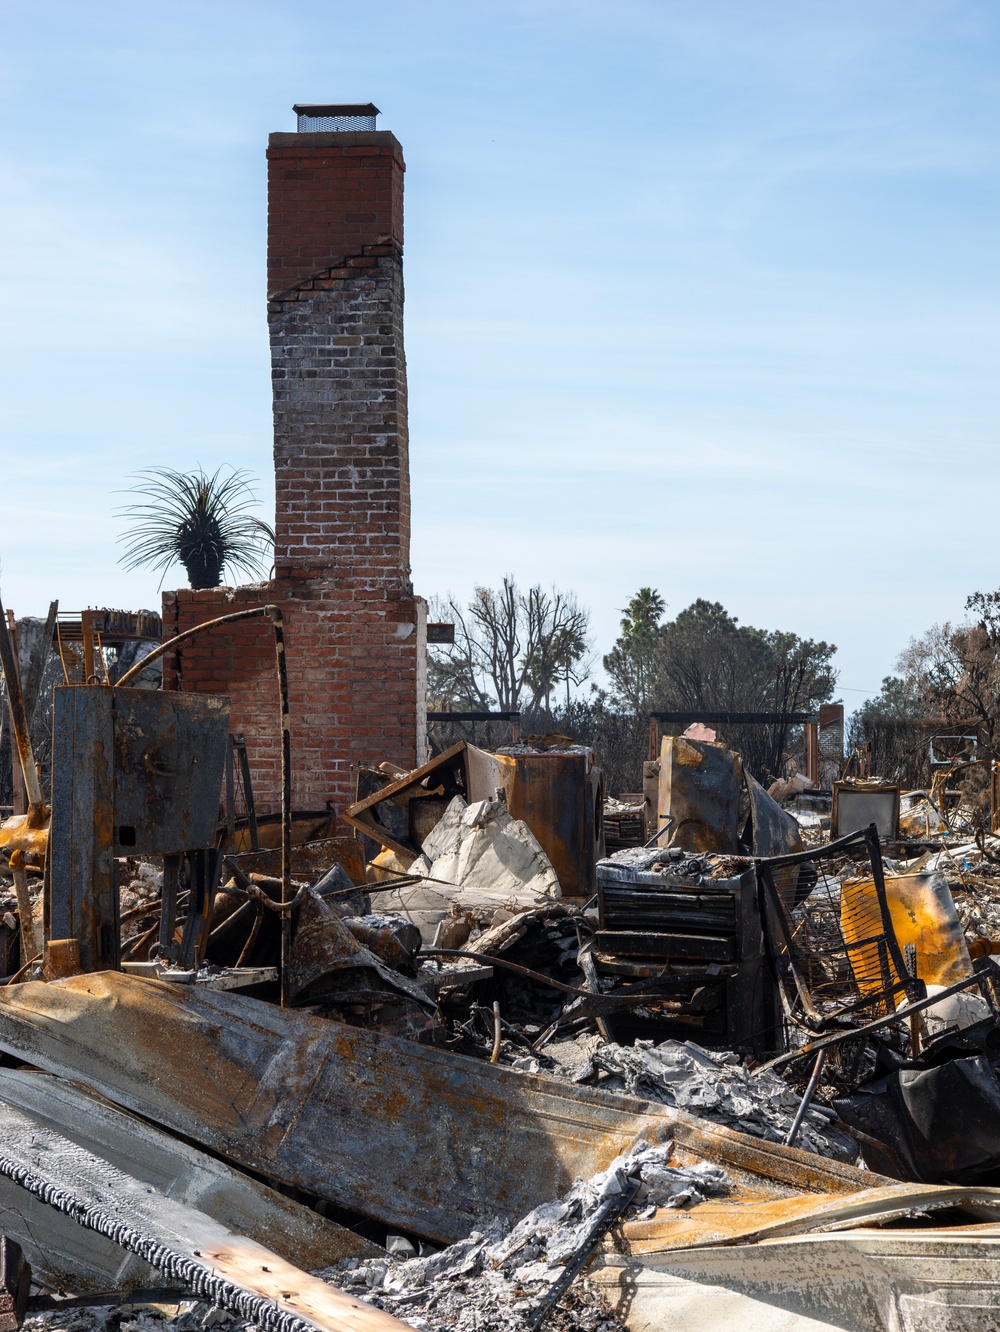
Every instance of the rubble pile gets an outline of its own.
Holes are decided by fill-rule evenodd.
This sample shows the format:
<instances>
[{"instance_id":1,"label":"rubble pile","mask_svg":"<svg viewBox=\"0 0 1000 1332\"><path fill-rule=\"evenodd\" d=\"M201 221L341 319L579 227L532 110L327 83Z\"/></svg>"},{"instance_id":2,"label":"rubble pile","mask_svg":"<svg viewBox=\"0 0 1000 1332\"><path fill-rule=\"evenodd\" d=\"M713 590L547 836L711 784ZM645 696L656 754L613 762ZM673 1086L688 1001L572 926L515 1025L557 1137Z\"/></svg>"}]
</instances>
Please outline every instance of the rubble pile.
<instances>
[{"instance_id":1,"label":"rubble pile","mask_svg":"<svg viewBox=\"0 0 1000 1332\"><path fill-rule=\"evenodd\" d=\"M651 1216L658 1207L677 1208L727 1194L729 1186L724 1170L705 1164L692 1167L669 1166L672 1144L652 1146L642 1142L598 1175L575 1184L561 1199L537 1207L506 1233L498 1222L435 1254L401 1260L390 1255L369 1261L350 1260L327 1275L332 1282L397 1315L414 1327L465 1332L489 1328L520 1332L528 1327L527 1317L564 1271L565 1265L582 1246L600 1205L621 1192L625 1179L642 1180L629 1214ZM570 1308L547 1323L551 1327L609 1330L623 1326L605 1308L598 1293L580 1288Z\"/></svg>"},{"instance_id":2,"label":"rubble pile","mask_svg":"<svg viewBox=\"0 0 1000 1332\"><path fill-rule=\"evenodd\" d=\"M604 1042L593 1036L546 1046L544 1054L555 1063L557 1073L579 1083L597 1081L606 1090L622 1091L674 1107L755 1136L778 1142L786 1140L802 1096L771 1071L754 1074L733 1051L706 1051L690 1041L667 1040L657 1045L645 1040L628 1047ZM797 1146L834 1159L853 1161L857 1155L857 1143L833 1127L834 1115L824 1107L813 1105L806 1111Z\"/></svg>"},{"instance_id":3,"label":"rubble pile","mask_svg":"<svg viewBox=\"0 0 1000 1332\"><path fill-rule=\"evenodd\" d=\"M287 1332L276 1310L329 1332L563 1328L608 1332L660 1325L605 1295L615 1262L635 1289L675 1243L711 1244L777 1220L843 1204L851 1218L869 1194L891 1200L893 1188L974 1187L977 1222L1000 1172L1000 1091L1000 841L944 783L910 793L867 776L821 791L797 776L763 788L706 726L664 738L660 759L644 764L644 791L606 800L594 752L561 736L536 736L491 752L460 742L409 773L388 762L362 769L346 819L356 836L335 836L333 811L235 812L228 700L205 695L127 689L85 708L84 685L56 693L51 804L43 800L29 745L21 756L28 809L0 826L0 942L8 984L0 988L0 1213L17 1233L0 1237L0 1318L7 1298L15 1327L145 1331L222 1327ZM46 1292L77 1286L106 1303L56 1306ZM191 1298L153 1287L157 1268L170 1272ZM954 1195L897 1211L962 1207ZM246 745L239 752L242 791L250 793ZM26 1261L35 1269L35 1309L29 1308ZM104 754L113 754L117 779L105 781Z\"/></svg>"}]
</instances>

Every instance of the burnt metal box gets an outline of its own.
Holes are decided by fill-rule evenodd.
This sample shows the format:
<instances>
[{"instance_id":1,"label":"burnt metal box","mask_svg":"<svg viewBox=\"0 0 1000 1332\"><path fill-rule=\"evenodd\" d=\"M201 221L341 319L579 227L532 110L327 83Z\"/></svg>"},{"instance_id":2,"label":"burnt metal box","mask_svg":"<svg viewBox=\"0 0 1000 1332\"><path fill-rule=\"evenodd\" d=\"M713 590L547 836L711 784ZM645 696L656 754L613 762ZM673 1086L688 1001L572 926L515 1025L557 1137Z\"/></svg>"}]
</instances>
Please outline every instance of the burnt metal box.
<instances>
[{"instance_id":1,"label":"burnt metal box","mask_svg":"<svg viewBox=\"0 0 1000 1332\"><path fill-rule=\"evenodd\" d=\"M899 834L900 786L877 782L837 782L832 785L831 839L834 840L865 828L874 822L882 840L895 840Z\"/></svg>"},{"instance_id":2,"label":"burnt metal box","mask_svg":"<svg viewBox=\"0 0 1000 1332\"><path fill-rule=\"evenodd\" d=\"M615 978L616 992L649 993L649 1005L611 1010L613 1031L620 1037L691 1038L706 1046L736 1050L762 1057L782 1047L780 996L768 965L754 867L746 857L695 856L677 849L633 849L597 862L598 926L593 955L598 975Z\"/></svg>"},{"instance_id":3,"label":"burnt metal box","mask_svg":"<svg viewBox=\"0 0 1000 1332\"><path fill-rule=\"evenodd\" d=\"M119 924L116 856L178 854L215 845L229 725L229 699L211 695L98 686L61 686L54 691L51 801L52 811L47 868L46 940L78 938L83 971L119 966Z\"/></svg>"},{"instance_id":4,"label":"burnt metal box","mask_svg":"<svg viewBox=\"0 0 1000 1332\"><path fill-rule=\"evenodd\" d=\"M506 747L494 753L467 746L469 800L474 801L492 796L497 787L505 792L509 814L526 823L548 857L558 877L563 895L588 899L595 890L595 865L604 851L603 811L604 805L604 783L602 770L596 765L594 751L588 747L569 743L540 750L527 745Z\"/></svg>"},{"instance_id":5,"label":"burnt metal box","mask_svg":"<svg viewBox=\"0 0 1000 1332\"><path fill-rule=\"evenodd\" d=\"M679 847L689 852L736 852L739 848L740 770L738 755L722 745L666 735L662 740L658 772L658 798L657 819L658 841L661 846Z\"/></svg>"}]
</instances>

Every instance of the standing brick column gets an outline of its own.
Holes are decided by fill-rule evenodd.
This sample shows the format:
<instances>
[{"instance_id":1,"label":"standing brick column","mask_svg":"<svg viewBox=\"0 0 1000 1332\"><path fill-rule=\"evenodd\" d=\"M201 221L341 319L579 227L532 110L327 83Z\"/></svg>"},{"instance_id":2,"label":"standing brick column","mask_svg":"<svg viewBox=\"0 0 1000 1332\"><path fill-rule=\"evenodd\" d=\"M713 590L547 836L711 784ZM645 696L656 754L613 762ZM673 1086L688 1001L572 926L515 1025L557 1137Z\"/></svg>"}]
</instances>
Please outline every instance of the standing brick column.
<instances>
[{"instance_id":1,"label":"standing brick column","mask_svg":"<svg viewBox=\"0 0 1000 1332\"><path fill-rule=\"evenodd\" d=\"M295 797L298 807L343 806L353 798L353 765L385 757L408 767L423 759L425 746L424 603L413 596L409 567L410 510L405 356L403 351L402 192L404 166L401 147L390 132L336 130L270 135L268 155L268 315L272 354L276 502L274 582L229 590L168 593L164 598L165 634L245 605L276 601L286 615ZM270 691L267 625L249 621L235 640L216 630L177 652L165 671L164 686L231 694L235 729L245 732L262 805L277 806L278 749Z\"/></svg>"}]
</instances>

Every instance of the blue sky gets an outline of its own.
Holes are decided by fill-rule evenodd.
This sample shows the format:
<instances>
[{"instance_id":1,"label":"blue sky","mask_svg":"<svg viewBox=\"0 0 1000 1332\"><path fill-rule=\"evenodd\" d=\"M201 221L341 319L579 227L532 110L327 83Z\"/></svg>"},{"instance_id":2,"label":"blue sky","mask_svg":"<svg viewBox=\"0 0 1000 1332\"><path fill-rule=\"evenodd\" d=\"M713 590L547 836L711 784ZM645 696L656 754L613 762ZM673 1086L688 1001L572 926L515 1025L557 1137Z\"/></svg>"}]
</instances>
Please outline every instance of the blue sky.
<instances>
[{"instance_id":1,"label":"blue sky","mask_svg":"<svg viewBox=\"0 0 1000 1332\"><path fill-rule=\"evenodd\" d=\"M220 0L172 4L0 2L0 407L3 457L0 584L6 606L36 614L56 595L63 605L157 606L157 577L118 567L116 493L139 466L243 465L260 476L262 508L270 503L270 410L264 296L266 133L294 128L293 101L374 100L407 156L406 267L416 590L461 595L504 574L572 589L591 607L597 650L611 646L622 605L640 584L658 586L673 614L699 595L720 601L742 621L837 642L844 701L851 707L876 688L911 635L961 614L967 593L1000 585L992 500L998 423L1000 9L993 3L692 1L405 3Z\"/></svg>"}]
</instances>

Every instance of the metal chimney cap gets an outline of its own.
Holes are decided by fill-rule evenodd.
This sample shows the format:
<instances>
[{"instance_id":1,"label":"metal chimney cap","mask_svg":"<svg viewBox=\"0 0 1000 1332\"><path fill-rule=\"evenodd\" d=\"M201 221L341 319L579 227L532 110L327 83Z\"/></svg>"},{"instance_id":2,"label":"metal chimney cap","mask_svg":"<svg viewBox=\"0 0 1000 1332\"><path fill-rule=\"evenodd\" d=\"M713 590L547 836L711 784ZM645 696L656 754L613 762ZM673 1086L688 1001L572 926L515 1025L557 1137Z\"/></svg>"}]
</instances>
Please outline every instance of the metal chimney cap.
<instances>
[{"instance_id":1,"label":"metal chimney cap","mask_svg":"<svg viewBox=\"0 0 1000 1332\"><path fill-rule=\"evenodd\" d=\"M292 110L297 114L297 132L350 131L374 131L376 118L381 112L372 103L362 104L295 104Z\"/></svg>"}]
</instances>

